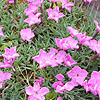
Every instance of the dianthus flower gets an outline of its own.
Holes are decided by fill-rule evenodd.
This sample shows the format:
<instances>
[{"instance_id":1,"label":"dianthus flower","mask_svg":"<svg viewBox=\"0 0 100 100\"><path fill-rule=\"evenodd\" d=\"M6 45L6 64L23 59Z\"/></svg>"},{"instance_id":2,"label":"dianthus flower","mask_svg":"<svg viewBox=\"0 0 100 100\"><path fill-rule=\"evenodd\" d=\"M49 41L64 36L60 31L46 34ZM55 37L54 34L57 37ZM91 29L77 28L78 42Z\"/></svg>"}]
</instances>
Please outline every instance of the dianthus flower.
<instances>
[{"instance_id":1,"label":"dianthus flower","mask_svg":"<svg viewBox=\"0 0 100 100\"><path fill-rule=\"evenodd\" d=\"M40 50L39 55L32 58L34 60L38 63L39 63L39 67L42 68L47 67L45 66L49 65L53 67L59 66L57 65L60 64L61 65L65 56L66 52L62 51L57 52L59 51L53 48L51 48L51 51L50 49L49 53L44 52L42 49Z\"/></svg>"},{"instance_id":2,"label":"dianthus flower","mask_svg":"<svg viewBox=\"0 0 100 100\"><path fill-rule=\"evenodd\" d=\"M89 48L95 51L100 55L100 40L98 40L98 42L95 40L90 40L90 43Z\"/></svg>"},{"instance_id":3,"label":"dianthus flower","mask_svg":"<svg viewBox=\"0 0 100 100\"><path fill-rule=\"evenodd\" d=\"M48 0L51 2L59 2L61 0Z\"/></svg>"},{"instance_id":4,"label":"dianthus flower","mask_svg":"<svg viewBox=\"0 0 100 100\"><path fill-rule=\"evenodd\" d=\"M94 0L84 0L84 2L89 2L89 3L93 1Z\"/></svg>"},{"instance_id":5,"label":"dianthus flower","mask_svg":"<svg viewBox=\"0 0 100 100\"><path fill-rule=\"evenodd\" d=\"M75 64L77 64L77 62L76 62L72 59L70 54L69 54L65 56L64 61L65 65L69 66L69 67Z\"/></svg>"},{"instance_id":6,"label":"dianthus flower","mask_svg":"<svg viewBox=\"0 0 100 100\"><path fill-rule=\"evenodd\" d=\"M94 22L96 26L97 31L100 32L100 26L99 28L98 23L95 19L95 22Z\"/></svg>"},{"instance_id":7,"label":"dianthus flower","mask_svg":"<svg viewBox=\"0 0 100 100\"><path fill-rule=\"evenodd\" d=\"M74 6L74 3L72 2L68 2L68 0L61 0L62 4L62 8L63 8L67 9L70 14L71 11L71 6Z\"/></svg>"},{"instance_id":8,"label":"dianthus flower","mask_svg":"<svg viewBox=\"0 0 100 100\"><path fill-rule=\"evenodd\" d=\"M61 93L63 93L64 89L62 88L64 85L63 79L65 78L62 74L58 74L57 76L56 74L56 77L59 81L53 83L52 85L55 90L56 88L56 92Z\"/></svg>"},{"instance_id":9,"label":"dianthus flower","mask_svg":"<svg viewBox=\"0 0 100 100\"><path fill-rule=\"evenodd\" d=\"M78 41L79 39L80 44L88 46L90 45L89 41L93 38L92 37L86 36L86 31L84 34L80 33L77 35Z\"/></svg>"},{"instance_id":10,"label":"dianthus flower","mask_svg":"<svg viewBox=\"0 0 100 100\"><path fill-rule=\"evenodd\" d=\"M16 57L19 57L19 55L20 54L16 53L16 47L13 47L9 49L10 48L5 47L5 53L1 55L8 60L14 59L14 61Z\"/></svg>"},{"instance_id":11,"label":"dianthus flower","mask_svg":"<svg viewBox=\"0 0 100 100\"><path fill-rule=\"evenodd\" d=\"M26 94L28 94L29 95L28 100L45 100L45 96L43 95L46 95L49 91L50 90L46 87L40 87L40 85L37 81L36 84L35 82L33 87L31 86L26 87Z\"/></svg>"},{"instance_id":12,"label":"dianthus flower","mask_svg":"<svg viewBox=\"0 0 100 100\"><path fill-rule=\"evenodd\" d=\"M23 21L29 24L29 26L30 26L34 24L39 23L41 22L41 18L38 17L42 14L38 12L37 14L32 14L32 13L28 15L28 18Z\"/></svg>"},{"instance_id":13,"label":"dianthus flower","mask_svg":"<svg viewBox=\"0 0 100 100\"><path fill-rule=\"evenodd\" d=\"M32 13L36 13L37 9L38 11L38 6L35 6L31 3L29 3L29 7L23 12L27 14L25 15L28 15Z\"/></svg>"},{"instance_id":14,"label":"dianthus flower","mask_svg":"<svg viewBox=\"0 0 100 100\"><path fill-rule=\"evenodd\" d=\"M75 68L71 68L73 69L68 72L67 73L68 77L72 79L72 81L76 83L77 84L78 84L82 85L84 81L85 78L87 77L88 73L86 70L82 69L78 66L73 67Z\"/></svg>"},{"instance_id":15,"label":"dianthus flower","mask_svg":"<svg viewBox=\"0 0 100 100\"><path fill-rule=\"evenodd\" d=\"M95 95L97 95L98 93L100 99L100 70L99 72L93 71L91 75L91 77L87 83L87 79L86 82L85 80L83 84L85 91L86 89L86 92L90 91L91 92Z\"/></svg>"},{"instance_id":16,"label":"dianthus flower","mask_svg":"<svg viewBox=\"0 0 100 100\"><path fill-rule=\"evenodd\" d=\"M61 18L65 16L63 13L59 13L59 7L57 5L54 9L50 8L46 10L47 12L49 17L47 18L49 19L53 19L58 23L59 18Z\"/></svg>"},{"instance_id":17,"label":"dianthus flower","mask_svg":"<svg viewBox=\"0 0 100 100\"><path fill-rule=\"evenodd\" d=\"M9 81L10 79L12 75L12 74L8 72L2 73L4 72L0 71L0 89L3 87L1 86L5 84L4 80L8 79Z\"/></svg>"},{"instance_id":18,"label":"dianthus flower","mask_svg":"<svg viewBox=\"0 0 100 100\"><path fill-rule=\"evenodd\" d=\"M12 67L13 62L12 59L9 61L7 61L4 57L4 63L0 62L0 68L10 68L8 67L12 68L13 66Z\"/></svg>"},{"instance_id":19,"label":"dianthus flower","mask_svg":"<svg viewBox=\"0 0 100 100\"><path fill-rule=\"evenodd\" d=\"M72 37L77 36L79 33L79 31L69 26L67 28L70 33Z\"/></svg>"},{"instance_id":20,"label":"dianthus flower","mask_svg":"<svg viewBox=\"0 0 100 100\"><path fill-rule=\"evenodd\" d=\"M33 32L32 32L30 28L26 28L28 29L21 29L20 33L21 37L25 42L25 40L28 41L32 41L30 39L34 37L35 36Z\"/></svg>"},{"instance_id":21,"label":"dianthus flower","mask_svg":"<svg viewBox=\"0 0 100 100\"><path fill-rule=\"evenodd\" d=\"M37 82L39 82L40 86L41 87L42 87L44 78L40 77L39 78L39 79L34 80Z\"/></svg>"},{"instance_id":22,"label":"dianthus flower","mask_svg":"<svg viewBox=\"0 0 100 100\"><path fill-rule=\"evenodd\" d=\"M69 37L61 39L57 38L55 38L56 45L61 49L67 50L70 49L75 50L73 49L78 49L80 47L77 45L78 43L79 42L70 36Z\"/></svg>"},{"instance_id":23,"label":"dianthus flower","mask_svg":"<svg viewBox=\"0 0 100 100\"><path fill-rule=\"evenodd\" d=\"M3 37L4 37L4 35L2 31L2 28L4 27L0 26L0 36Z\"/></svg>"},{"instance_id":24,"label":"dianthus flower","mask_svg":"<svg viewBox=\"0 0 100 100\"><path fill-rule=\"evenodd\" d=\"M58 97L57 100L63 100L62 97Z\"/></svg>"}]
</instances>

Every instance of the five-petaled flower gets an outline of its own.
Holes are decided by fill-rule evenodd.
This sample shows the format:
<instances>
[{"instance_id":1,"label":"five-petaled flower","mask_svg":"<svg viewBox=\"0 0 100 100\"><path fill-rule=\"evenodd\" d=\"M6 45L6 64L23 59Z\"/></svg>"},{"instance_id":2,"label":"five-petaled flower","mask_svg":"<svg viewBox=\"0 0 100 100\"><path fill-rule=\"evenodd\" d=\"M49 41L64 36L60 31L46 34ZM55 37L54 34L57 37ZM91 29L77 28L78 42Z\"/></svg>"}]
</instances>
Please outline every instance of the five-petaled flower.
<instances>
[{"instance_id":1,"label":"five-petaled flower","mask_svg":"<svg viewBox=\"0 0 100 100\"><path fill-rule=\"evenodd\" d=\"M49 17L47 18L49 19L53 19L58 23L59 18L61 18L65 16L63 13L59 13L59 7L57 5L54 9L50 8L46 10L47 12Z\"/></svg>"}]
</instances>

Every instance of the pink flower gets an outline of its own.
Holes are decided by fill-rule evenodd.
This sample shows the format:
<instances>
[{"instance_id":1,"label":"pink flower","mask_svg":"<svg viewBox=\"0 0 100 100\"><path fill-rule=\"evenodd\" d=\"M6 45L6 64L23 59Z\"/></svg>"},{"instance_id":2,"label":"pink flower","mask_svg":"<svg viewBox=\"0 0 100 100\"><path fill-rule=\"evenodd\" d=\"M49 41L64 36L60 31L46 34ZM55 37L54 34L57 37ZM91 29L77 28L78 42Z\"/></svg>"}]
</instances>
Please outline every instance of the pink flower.
<instances>
[{"instance_id":1,"label":"pink flower","mask_svg":"<svg viewBox=\"0 0 100 100\"><path fill-rule=\"evenodd\" d=\"M56 88L56 92L61 93L63 93L64 89L65 88L61 88L64 86L64 81L63 83L64 76L62 74L58 74L57 76L56 74L56 77L59 81L53 83L52 85L55 90Z\"/></svg>"},{"instance_id":2,"label":"pink flower","mask_svg":"<svg viewBox=\"0 0 100 100\"><path fill-rule=\"evenodd\" d=\"M30 2L35 6L41 6L44 1L45 0L32 0L34 2ZM30 1L31 1L31 0L27 0Z\"/></svg>"},{"instance_id":3,"label":"pink flower","mask_svg":"<svg viewBox=\"0 0 100 100\"><path fill-rule=\"evenodd\" d=\"M4 80L8 79L9 81L10 79L12 75L12 74L8 72L2 73L4 72L0 71L0 88L2 88L2 85L5 84Z\"/></svg>"},{"instance_id":4,"label":"pink flower","mask_svg":"<svg viewBox=\"0 0 100 100\"><path fill-rule=\"evenodd\" d=\"M89 3L93 1L94 0L84 0L84 2L89 2Z\"/></svg>"},{"instance_id":5,"label":"pink flower","mask_svg":"<svg viewBox=\"0 0 100 100\"><path fill-rule=\"evenodd\" d=\"M85 91L86 89L86 92L90 91L95 95L97 95L98 93L100 99L100 76L99 78L100 74L100 70L99 72L93 71L91 75L91 77L88 82L86 81L85 80L83 84Z\"/></svg>"},{"instance_id":6,"label":"pink flower","mask_svg":"<svg viewBox=\"0 0 100 100\"><path fill-rule=\"evenodd\" d=\"M35 82L33 87L31 86L26 87L26 94L28 94L29 95L28 100L45 100L45 96L43 95L46 95L49 91L50 90L46 87L42 87L42 89L39 84L39 83L36 82L36 84Z\"/></svg>"},{"instance_id":7,"label":"pink flower","mask_svg":"<svg viewBox=\"0 0 100 100\"><path fill-rule=\"evenodd\" d=\"M39 23L41 22L41 18L38 17L42 14L40 13L38 13L35 15L31 13L32 14L29 14L27 19L26 19L23 21L29 24L29 26L30 26L34 24Z\"/></svg>"},{"instance_id":8,"label":"pink flower","mask_svg":"<svg viewBox=\"0 0 100 100\"><path fill-rule=\"evenodd\" d=\"M69 26L67 28L70 33L72 37L77 36L79 33L79 31Z\"/></svg>"},{"instance_id":9,"label":"pink flower","mask_svg":"<svg viewBox=\"0 0 100 100\"><path fill-rule=\"evenodd\" d=\"M80 47L77 45L78 41L74 39L70 36L69 37L61 39L57 38L55 38L56 44L60 49L68 50L69 49L73 49L71 50L77 49Z\"/></svg>"},{"instance_id":10,"label":"pink flower","mask_svg":"<svg viewBox=\"0 0 100 100\"><path fill-rule=\"evenodd\" d=\"M61 0L62 4L62 8L63 8L67 9L70 14L71 11L71 6L74 6L74 3L70 2L67 1L69 0Z\"/></svg>"},{"instance_id":11,"label":"pink flower","mask_svg":"<svg viewBox=\"0 0 100 100\"><path fill-rule=\"evenodd\" d=\"M0 62L0 68L10 68L8 67L12 68L13 66L12 67L13 61L12 60L8 61L4 58L4 63Z\"/></svg>"},{"instance_id":12,"label":"pink flower","mask_svg":"<svg viewBox=\"0 0 100 100\"><path fill-rule=\"evenodd\" d=\"M9 60L14 59L17 57L19 57L19 55L20 54L16 53L16 47L13 47L9 49L10 48L5 47L5 53L1 55L3 56L3 57Z\"/></svg>"},{"instance_id":13,"label":"pink flower","mask_svg":"<svg viewBox=\"0 0 100 100\"><path fill-rule=\"evenodd\" d=\"M100 40L98 40L98 42L95 40L90 40L90 43L89 48L95 51L100 55Z\"/></svg>"},{"instance_id":14,"label":"pink flower","mask_svg":"<svg viewBox=\"0 0 100 100\"><path fill-rule=\"evenodd\" d=\"M97 31L100 32L100 26L99 28L98 23L95 19L95 22L94 22L96 26Z\"/></svg>"},{"instance_id":15,"label":"pink flower","mask_svg":"<svg viewBox=\"0 0 100 100\"><path fill-rule=\"evenodd\" d=\"M58 74L57 76L56 74L56 78L60 81L61 81L65 78L62 74Z\"/></svg>"},{"instance_id":16,"label":"pink flower","mask_svg":"<svg viewBox=\"0 0 100 100\"><path fill-rule=\"evenodd\" d=\"M59 2L61 0L48 0L51 2Z\"/></svg>"},{"instance_id":17,"label":"pink flower","mask_svg":"<svg viewBox=\"0 0 100 100\"><path fill-rule=\"evenodd\" d=\"M86 70L82 69L78 66L74 66L76 67L72 68L72 70L68 72L67 73L68 77L73 79L72 80L72 81L81 85L82 85L83 82L86 77L87 77L88 73Z\"/></svg>"},{"instance_id":18,"label":"pink flower","mask_svg":"<svg viewBox=\"0 0 100 100\"><path fill-rule=\"evenodd\" d=\"M61 18L65 16L63 13L59 13L59 7L57 6L53 9L50 8L46 10L48 14L49 18L48 16L48 19L53 19L58 23L59 18Z\"/></svg>"},{"instance_id":19,"label":"pink flower","mask_svg":"<svg viewBox=\"0 0 100 100\"><path fill-rule=\"evenodd\" d=\"M32 41L30 39L34 37L34 33L32 32L30 28L26 28L28 29L21 29L20 33L21 37L25 42L25 40L28 41Z\"/></svg>"},{"instance_id":20,"label":"pink flower","mask_svg":"<svg viewBox=\"0 0 100 100\"><path fill-rule=\"evenodd\" d=\"M64 58L64 62L66 64L64 65L71 66L78 63L76 62L72 59L70 54L66 55L66 57Z\"/></svg>"},{"instance_id":21,"label":"pink flower","mask_svg":"<svg viewBox=\"0 0 100 100\"><path fill-rule=\"evenodd\" d=\"M39 55L31 58L36 61L38 64L39 62L39 67L42 68L46 67L48 65L52 65L51 59L49 55L48 56L46 52L45 52L41 49L40 48Z\"/></svg>"},{"instance_id":22,"label":"pink flower","mask_svg":"<svg viewBox=\"0 0 100 100\"><path fill-rule=\"evenodd\" d=\"M59 96L57 99L58 100L63 100L62 97Z\"/></svg>"},{"instance_id":23,"label":"pink flower","mask_svg":"<svg viewBox=\"0 0 100 100\"><path fill-rule=\"evenodd\" d=\"M39 82L40 86L41 87L42 87L44 78L40 77L39 78L39 79L34 80L37 82Z\"/></svg>"},{"instance_id":24,"label":"pink flower","mask_svg":"<svg viewBox=\"0 0 100 100\"><path fill-rule=\"evenodd\" d=\"M4 35L2 31L2 28L4 27L0 26L0 36L3 37L4 37Z\"/></svg>"},{"instance_id":25,"label":"pink flower","mask_svg":"<svg viewBox=\"0 0 100 100\"><path fill-rule=\"evenodd\" d=\"M30 15L32 13L36 13L37 9L38 11L38 6L35 6L31 3L29 3L29 7L23 12L27 14L25 15Z\"/></svg>"},{"instance_id":26,"label":"pink flower","mask_svg":"<svg viewBox=\"0 0 100 100\"><path fill-rule=\"evenodd\" d=\"M57 65L60 64L61 65L64 60L63 60L65 56L66 52L62 51L57 52L59 51L53 48L51 48L51 51L50 49L49 53L44 52L42 49L40 50L39 55L32 58L34 60L38 63L39 63L39 67L42 68L47 67L45 66L49 65L53 67L59 66Z\"/></svg>"},{"instance_id":27,"label":"pink flower","mask_svg":"<svg viewBox=\"0 0 100 100\"><path fill-rule=\"evenodd\" d=\"M93 38L92 37L86 36L86 31L84 34L80 33L77 35L77 37L81 45L82 44L88 46L90 45L89 41Z\"/></svg>"}]
</instances>

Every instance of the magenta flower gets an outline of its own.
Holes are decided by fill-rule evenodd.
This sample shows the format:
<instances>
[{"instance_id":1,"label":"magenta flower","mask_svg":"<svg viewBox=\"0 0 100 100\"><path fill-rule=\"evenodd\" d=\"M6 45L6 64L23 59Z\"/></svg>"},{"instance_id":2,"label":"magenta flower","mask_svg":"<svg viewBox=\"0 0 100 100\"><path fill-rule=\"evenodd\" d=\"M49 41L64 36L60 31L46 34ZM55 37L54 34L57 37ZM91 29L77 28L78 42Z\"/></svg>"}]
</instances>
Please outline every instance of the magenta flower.
<instances>
[{"instance_id":1,"label":"magenta flower","mask_svg":"<svg viewBox=\"0 0 100 100\"><path fill-rule=\"evenodd\" d=\"M2 73L4 72L0 71L0 89L3 87L1 86L5 84L4 80L8 79L9 81L10 79L12 75L12 74L8 72Z\"/></svg>"},{"instance_id":2,"label":"magenta flower","mask_svg":"<svg viewBox=\"0 0 100 100\"><path fill-rule=\"evenodd\" d=\"M46 52L45 52L41 49L40 48L39 55L31 58L36 61L38 64L39 62L39 67L42 68L46 67L48 65L52 65L52 63L51 59L49 55L48 56Z\"/></svg>"},{"instance_id":3,"label":"magenta flower","mask_svg":"<svg viewBox=\"0 0 100 100\"><path fill-rule=\"evenodd\" d=\"M52 65L50 66L54 67L58 66L59 65L57 64L62 65L62 63L64 60L66 52L62 51L59 51L56 55L52 56L51 60L52 58Z\"/></svg>"},{"instance_id":4,"label":"magenta flower","mask_svg":"<svg viewBox=\"0 0 100 100\"><path fill-rule=\"evenodd\" d=\"M73 79L71 80L77 84L83 85L81 84L83 83L85 78L87 77L88 73L86 70L82 69L78 66L74 66L76 67L72 68L72 70L68 72L67 73L68 77Z\"/></svg>"},{"instance_id":5,"label":"magenta flower","mask_svg":"<svg viewBox=\"0 0 100 100\"><path fill-rule=\"evenodd\" d=\"M4 58L4 63L0 62L0 68L10 68L8 67L12 68L13 66L12 67L13 61L12 60L8 61Z\"/></svg>"},{"instance_id":6,"label":"magenta flower","mask_svg":"<svg viewBox=\"0 0 100 100\"><path fill-rule=\"evenodd\" d=\"M48 0L51 2L59 2L61 0Z\"/></svg>"},{"instance_id":7,"label":"magenta flower","mask_svg":"<svg viewBox=\"0 0 100 100\"><path fill-rule=\"evenodd\" d=\"M44 52L42 49L40 50L39 55L32 58L34 60L38 63L39 63L39 67L42 68L43 68L49 65L53 67L59 66L58 65L58 64L62 65L62 62L65 60L63 60L65 56L66 52L62 51L57 52L59 51L53 48L51 48L51 51L50 49L49 53Z\"/></svg>"},{"instance_id":8,"label":"magenta flower","mask_svg":"<svg viewBox=\"0 0 100 100\"><path fill-rule=\"evenodd\" d=\"M93 38L92 37L86 36L86 31L84 34L80 33L77 35L78 41L79 39L80 44L88 46L90 45L89 41Z\"/></svg>"},{"instance_id":9,"label":"magenta flower","mask_svg":"<svg viewBox=\"0 0 100 100\"><path fill-rule=\"evenodd\" d=\"M3 56L3 57L9 60L14 59L17 57L19 57L19 55L20 54L16 53L16 47L13 47L9 49L10 48L5 47L5 53L1 55Z\"/></svg>"},{"instance_id":10,"label":"magenta flower","mask_svg":"<svg viewBox=\"0 0 100 100\"><path fill-rule=\"evenodd\" d=\"M61 81L65 78L62 74L58 74L57 76L56 74L56 78L60 81Z\"/></svg>"},{"instance_id":11,"label":"magenta flower","mask_svg":"<svg viewBox=\"0 0 100 100\"><path fill-rule=\"evenodd\" d=\"M86 92L90 91L95 95L97 95L98 93L100 99L100 79L99 75L100 77L100 72L93 71L91 75L91 77L88 82L86 81L85 80L83 84L85 91L86 89Z\"/></svg>"},{"instance_id":12,"label":"magenta flower","mask_svg":"<svg viewBox=\"0 0 100 100\"><path fill-rule=\"evenodd\" d=\"M39 6L40 7L44 1L45 0L33 0L33 2L30 2L35 6Z\"/></svg>"},{"instance_id":13,"label":"magenta flower","mask_svg":"<svg viewBox=\"0 0 100 100\"><path fill-rule=\"evenodd\" d=\"M89 3L93 1L94 0L84 0L84 2L89 2Z\"/></svg>"},{"instance_id":14,"label":"magenta flower","mask_svg":"<svg viewBox=\"0 0 100 100\"><path fill-rule=\"evenodd\" d=\"M98 40L98 42L95 40L90 40L90 43L89 48L95 51L100 55L100 40Z\"/></svg>"},{"instance_id":15,"label":"magenta flower","mask_svg":"<svg viewBox=\"0 0 100 100\"><path fill-rule=\"evenodd\" d=\"M38 6L34 6L33 3L29 3L29 7L23 12L27 14L25 15L30 15L32 13L36 13L37 9L38 11Z\"/></svg>"},{"instance_id":16,"label":"magenta flower","mask_svg":"<svg viewBox=\"0 0 100 100\"><path fill-rule=\"evenodd\" d=\"M70 91L76 86L78 86L78 83L77 83L72 80L68 82L66 82L66 84L62 87L68 91Z\"/></svg>"},{"instance_id":17,"label":"magenta flower","mask_svg":"<svg viewBox=\"0 0 100 100\"><path fill-rule=\"evenodd\" d=\"M26 94L28 94L29 95L28 100L45 100L45 96L43 95L46 95L49 91L50 90L46 87L42 87L42 89L39 84L39 83L36 82L36 84L35 82L33 87L31 86L26 87Z\"/></svg>"},{"instance_id":18,"label":"magenta flower","mask_svg":"<svg viewBox=\"0 0 100 100\"><path fill-rule=\"evenodd\" d=\"M62 74L58 74L57 76L56 74L56 77L59 81L53 83L52 85L55 90L56 88L56 92L61 93L63 93L64 89L65 88L62 88L64 85L63 79L65 78Z\"/></svg>"},{"instance_id":19,"label":"magenta flower","mask_svg":"<svg viewBox=\"0 0 100 100\"><path fill-rule=\"evenodd\" d=\"M42 87L44 78L40 77L39 78L39 79L34 80L37 82L39 82L40 86L41 87Z\"/></svg>"},{"instance_id":20,"label":"magenta flower","mask_svg":"<svg viewBox=\"0 0 100 100\"><path fill-rule=\"evenodd\" d=\"M62 97L58 97L57 100L63 100Z\"/></svg>"},{"instance_id":21,"label":"magenta flower","mask_svg":"<svg viewBox=\"0 0 100 100\"><path fill-rule=\"evenodd\" d=\"M28 41L32 41L30 39L34 37L35 36L33 32L32 32L30 28L26 28L28 29L21 29L20 33L21 37L25 42L25 40Z\"/></svg>"},{"instance_id":22,"label":"magenta flower","mask_svg":"<svg viewBox=\"0 0 100 100\"><path fill-rule=\"evenodd\" d=\"M74 3L72 2L68 2L68 0L61 0L62 4L62 8L63 8L67 9L70 14L71 11L71 6L74 6Z\"/></svg>"},{"instance_id":23,"label":"magenta flower","mask_svg":"<svg viewBox=\"0 0 100 100\"><path fill-rule=\"evenodd\" d=\"M56 45L61 49L67 50L70 49L75 50L73 49L78 49L80 47L76 44L78 44L78 41L74 39L70 36L69 37L61 39L57 38L55 38Z\"/></svg>"},{"instance_id":24,"label":"magenta flower","mask_svg":"<svg viewBox=\"0 0 100 100\"><path fill-rule=\"evenodd\" d=\"M63 13L59 13L59 7L57 6L53 9L50 8L46 10L48 14L49 18L48 16L48 19L52 19L56 21L58 23L59 18L61 18L65 16Z\"/></svg>"},{"instance_id":25,"label":"magenta flower","mask_svg":"<svg viewBox=\"0 0 100 100\"><path fill-rule=\"evenodd\" d=\"M4 27L0 26L0 36L3 37L4 37L4 35L2 31L2 28Z\"/></svg>"},{"instance_id":26,"label":"magenta flower","mask_svg":"<svg viewBox=\"0 0 100 100\"><path fill-rule=\"evenodd\" d=\"M35 15L31 13L32 14L29 14L27 19L26 19L23 21L29 24L29 26L30 26L34 24L39 23L41 22L41 18L38 17L42 14L40 13L38 13Z\"/></svg>"},{"instance_id":27,"label":"magenta flower","mask_svg":"<svg viewBox=\"0 0 100 100\"><path fill-rule=\"evenodd\" d=\"M79 33L79 31L69 26L67 28L70 33L72 37L77 36Z\"/></svg>"},{"instance_id":28,"label":"magenta flower","mask_svg":"<svg viewBox=\"0 0 100 100\"><path fill-rule=\"evenodd\" d=\"M100 32L100 26L99 28L98 23L95 19L95 22L94 22L96 26L97 31Z\"/></svg>"},{"instance_id":29,"label":"magenta flower","mask_svg":"<svg viewBox=\"0 0 100 100\"><path fill-rule=\"evenodd\" d=\"M66 57L64 59L64 61L65 65L69 66L69 67L75 64L77 64L77 62L76 62L72 59L70 54L66 55Z\"/></svg>"}]
</instances>

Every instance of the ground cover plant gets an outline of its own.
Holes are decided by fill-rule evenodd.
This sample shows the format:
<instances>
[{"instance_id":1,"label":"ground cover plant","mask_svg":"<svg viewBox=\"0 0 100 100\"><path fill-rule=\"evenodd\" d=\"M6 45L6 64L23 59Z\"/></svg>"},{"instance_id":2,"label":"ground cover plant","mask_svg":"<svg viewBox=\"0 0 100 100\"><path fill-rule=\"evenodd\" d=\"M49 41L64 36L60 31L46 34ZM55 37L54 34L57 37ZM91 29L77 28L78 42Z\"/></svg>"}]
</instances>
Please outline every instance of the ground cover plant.
<instances>
[{"instance_id":1,"label":"ground cover plant","mask_svg":"<svg viewBox=\"0 0 100 100\"><path fill-rule=\"evenodd\" d=\"M99 23L100 21L93 17L87 14L89 4L93 2L93 0L81 0L80 2L76 0L5 0L1 0L0 3L0 96L1 100L99 100L100 98L100 56L100 27ZM96 0L95 0L93 5L92 11L95 6ZM96 9L99 10L100 1Z\"/></svg>"}]
</instances>

